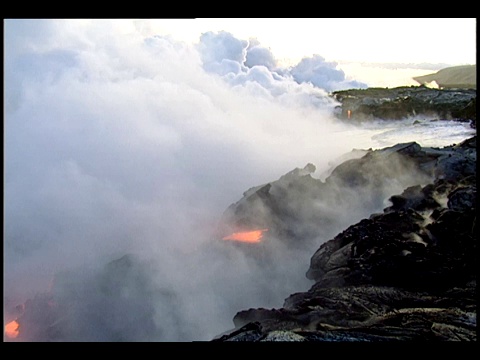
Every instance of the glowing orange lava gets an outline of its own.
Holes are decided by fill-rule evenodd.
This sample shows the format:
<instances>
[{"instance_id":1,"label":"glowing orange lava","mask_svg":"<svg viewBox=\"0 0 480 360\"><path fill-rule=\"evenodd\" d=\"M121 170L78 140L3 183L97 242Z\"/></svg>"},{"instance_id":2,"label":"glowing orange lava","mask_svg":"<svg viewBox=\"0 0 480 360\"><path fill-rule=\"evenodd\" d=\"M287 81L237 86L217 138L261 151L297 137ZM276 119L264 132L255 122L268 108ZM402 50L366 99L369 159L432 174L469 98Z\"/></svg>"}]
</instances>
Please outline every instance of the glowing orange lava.
<instances>
[{"instance_id":1,"label":"glowing orange lava","mask_svg":"<svg viewBox=\"0 0 480 360\"><path fill-rule=\"evenodd\" d=\"M244 242L252 243L256 243L260 242L264 232L268 231L268 229L262 229L258 230L241 232L236 232L223 238L223 240L228 240Z\"/></svg>"},{"instance_id":2,"label":"glowing orange lava","mask_svg":"<svg viewBox=\"0 0 480 360\"><path fill-rule=\"evenodd\" d=\"M19 325L17 321L15 320L13 320L5 325L5 335L10 338L16 338L19 334L19 330L18 332Z\"/></svg>"}]
</instances>

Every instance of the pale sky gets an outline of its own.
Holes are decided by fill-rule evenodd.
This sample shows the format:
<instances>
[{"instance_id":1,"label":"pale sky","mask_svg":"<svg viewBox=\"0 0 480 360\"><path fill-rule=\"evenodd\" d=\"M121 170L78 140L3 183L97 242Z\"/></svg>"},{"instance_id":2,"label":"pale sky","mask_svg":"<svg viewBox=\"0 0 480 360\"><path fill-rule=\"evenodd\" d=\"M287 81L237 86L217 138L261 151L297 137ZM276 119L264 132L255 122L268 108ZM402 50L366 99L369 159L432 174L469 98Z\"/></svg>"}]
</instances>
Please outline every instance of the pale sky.
<instances>
[{"instance_id":1,"label":"pale sky","mask_svg":"<svg viewBox=\"0 0 480 360\"><path fill-rule=\"evenodd\" d=\"M302 57L318 54L331 61L420 63L424 62L441 63L449 63L453 65L472 64L476 63L476 18L269 18L265 19L257 18L248 19L236 18L226 19L218 18L200 19L164 20L149 20L150 30L159 33L171 33L177 40L197 41L200 34L207 31L228 31L238 38L247 39L255 36L262 45L268 47L279 60L285 58L299 61Z\"/></svg>"},{"instance_id":2,"label":"pale sky","mask_svg":"<svg viewBox=\"0 0 480 360\"><path fill-rule=\"evenodd\" d=\"M319 55L329 62L337 62L337 68L345 72L347 79L352 79L367 83L371 86L388 87L418 85L412 78L433 73L445 67L476 63L476 18L198 18L194 19L162 19L118 20L125 32L140 31L146 36L170 34L175 40L191 43L197 43L201 34L210 31L227 31L239 39L245 40L255 38L274 55L278 63L286 66L295 65L303 58Z\"/></svg>"}]
</instances>

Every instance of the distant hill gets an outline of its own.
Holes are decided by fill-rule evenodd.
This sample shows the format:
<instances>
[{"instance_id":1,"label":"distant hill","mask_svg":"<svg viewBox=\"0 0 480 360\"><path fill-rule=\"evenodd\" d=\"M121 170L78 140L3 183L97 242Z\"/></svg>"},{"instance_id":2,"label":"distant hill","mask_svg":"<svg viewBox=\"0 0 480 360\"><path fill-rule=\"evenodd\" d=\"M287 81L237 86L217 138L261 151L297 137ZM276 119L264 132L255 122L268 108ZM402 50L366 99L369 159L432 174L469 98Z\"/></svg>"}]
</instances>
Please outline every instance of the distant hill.
<instances>
[{"instance_id":1,"label":"distant hill","mask_svg":"<svg viewBox=\"0 0 480 360\"><path fill-rule=\"evenodd\" d=\"M465 88L476 89L476 65L464 65L462 66L458 66L442 69L435 73L427 75L415 77L413 79L422 85L434 82L441 88Z\"/></svg>"}]
</instances>

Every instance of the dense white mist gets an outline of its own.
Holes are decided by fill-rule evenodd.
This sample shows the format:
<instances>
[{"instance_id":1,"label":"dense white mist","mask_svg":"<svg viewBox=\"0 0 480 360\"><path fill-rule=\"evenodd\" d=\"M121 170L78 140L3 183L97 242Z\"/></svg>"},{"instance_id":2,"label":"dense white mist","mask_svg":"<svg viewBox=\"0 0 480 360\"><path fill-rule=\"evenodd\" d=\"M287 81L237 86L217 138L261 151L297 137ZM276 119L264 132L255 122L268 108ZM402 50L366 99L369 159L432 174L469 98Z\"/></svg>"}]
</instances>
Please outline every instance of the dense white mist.
<instances>
[{"instance_id":1,"label":"dense white mist","mask_svg":"<svg viewBox=\"0 0 480 360\"><path fill-rule=\"evenodd\" d=\"M284 297L309 286L304 274L309 264L289 264L298 274L298 279L283 278L272 285L271 278L258 276L257 264L232 249L213 251L209 247L222 212L249 188L275 179L294 168L313 161L320 172L328 168L329 162L354 148L371 147L368 137L344 137L352 129L336 121L332 115L336 103L328 95L329 91L366 85L355 81L347 81L344 73L317 55L290 69L277 68L273 54L253 40L238 40L228 33L204 33L194 47L167 37L158 36L144 37L140 32L124 33L111 22L98 21L85 28L80 20L6 20L5 24L4 219L4 273L5 311L47 289L56 274L66 274L55 287L58 297L80 305L70 316L78 320L77 328L67 331L76 340L175 341L207 340L233 326L232 319L237 311L254 306L281 306ZM132 291L150 296L107 297L98 291L105 264L128 253L138 255L140 274L149 290L135 288L139 282L132 280ZM150 316L151 328L149 335L129 329L121 321L132 321L134 311ZM98 323L107 311L111 324ZM114 329L124 335L116 338L108 334ZM71 294L83 294L76 301Z\"/></svg>"}]
</instances>

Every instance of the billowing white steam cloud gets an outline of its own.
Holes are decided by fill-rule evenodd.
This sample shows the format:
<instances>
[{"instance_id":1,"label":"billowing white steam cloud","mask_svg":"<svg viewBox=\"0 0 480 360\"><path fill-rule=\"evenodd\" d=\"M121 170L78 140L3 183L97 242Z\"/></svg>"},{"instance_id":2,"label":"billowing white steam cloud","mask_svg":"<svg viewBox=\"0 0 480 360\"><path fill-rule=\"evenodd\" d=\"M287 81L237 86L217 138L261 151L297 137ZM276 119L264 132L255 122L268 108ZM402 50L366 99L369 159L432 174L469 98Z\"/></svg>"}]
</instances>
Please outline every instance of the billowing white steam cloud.
<instances>
[{"instance_id":1,"label":"billowing white steam cloud","mask_svg":"<svg viewBox=\"0 0 480 360\"><path fill-rule=\"evenodd\" d=\"M228 33L204 33L194 48L168 37L154 36L146 38L139 33L124 34L112 22L94 21L87 26L76 20L6 20L5 25L5 88L4 271L5 311L47 289L55 274L72 271L57 287L58 295L79 306L70 316L76 320L77 329L69 329L61 340L140 340L175 341L208 340L233 326L232 319L237 311L256 306L280 306L285 296L308 287L303 275L309 264L295 264L299 279L283 279L274 285L256 274L254 266L240 254L205 251L203 245L210 242L223 210L249 188L275 179L294 168L313 161L319 170L325 169L329 161L354 148L367 145L362 138L344 142L346 125L337 123L331 115L336 104L326 94L331 90L365 86L360 83L346 81L343 72L319 56L306 59L291 69L278 69L273 54L255 41L238 40ZM113 297L103 298L96 271L128 253L135 254L152 266L142 272L141 279L147 279L150 297L130 295L130 302ZM149 317L148 335L132 312ZM132 291L138 291L138 281L132 280ZM76 303L71 294L82 294Z\"/></svg>"}]
</instances>

